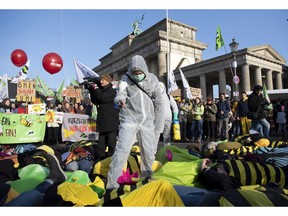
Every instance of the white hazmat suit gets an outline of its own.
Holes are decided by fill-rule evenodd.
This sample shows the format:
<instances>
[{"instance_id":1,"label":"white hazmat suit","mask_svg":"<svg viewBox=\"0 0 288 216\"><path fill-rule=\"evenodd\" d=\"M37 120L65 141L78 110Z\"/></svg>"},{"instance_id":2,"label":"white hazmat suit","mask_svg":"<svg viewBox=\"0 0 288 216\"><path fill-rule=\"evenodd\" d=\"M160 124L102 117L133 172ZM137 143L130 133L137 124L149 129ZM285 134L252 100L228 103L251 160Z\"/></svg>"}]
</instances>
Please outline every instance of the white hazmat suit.
<instances>
[{"instance_id":1,"label":"white hazmat suit","mask_svg":"<svg viewBox=\"0 0 288 216\"><path fill-rule=\"evenodd\" d=\"M171 140L171 136L172 120L178 120L178 108L177 104L175 100L171 95L166 92L166 88L164 83L162 82L160 82L160 87L162 91L162 97L164 105L164 110L165 121L163 133L163 140L164 146L166 146L170 145Z\"/></svg>"},{"instance_id":2,"label":"white hazmat suit","mask_svg":"<svg viewBox=\"0 0 288 216\"><path fill-rule=\"evenodd\" d=\"M150 73L143 57L139 55L135 55L130 60L127 74L123 75L119 83L119 90L114 100L115 103L119 104L123 104L119 114L120 119L119 132L119 137L114 154L113 154L107 181L106 189L116 188L120 187L117 181L120 176L130 154L131 149L137 138L140 149L141 163L140 167L141 173L141 177L150 177L152 173L152 166L154 162L158 141L159 134L162 133L164 126L164 110L163 101L161 95L161 91L158 79L154 74ZM139 81L134 80L132 72L141 70L145 74L145 78L143 80ZM148 93L148 95L139 88L130 78L131 78Z\"/></svg>"}]
</instances>

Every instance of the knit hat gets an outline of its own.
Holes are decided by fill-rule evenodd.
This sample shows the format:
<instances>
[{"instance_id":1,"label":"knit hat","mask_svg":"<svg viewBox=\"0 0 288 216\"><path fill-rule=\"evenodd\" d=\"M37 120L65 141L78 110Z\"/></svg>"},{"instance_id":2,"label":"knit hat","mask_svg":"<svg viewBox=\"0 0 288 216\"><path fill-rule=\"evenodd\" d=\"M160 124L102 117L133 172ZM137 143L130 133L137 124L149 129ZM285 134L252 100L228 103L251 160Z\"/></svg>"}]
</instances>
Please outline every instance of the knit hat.
<instances>
[{"instance_id":1,"label":"knit hat","mask_svg":"<svg viewBox=\"0 0 288 216\"><path fill-rule=\"evenodd\" d=\"M101 80L102 79L110 83L112 80L111 76L107 74L105 74L101 76Z\"/></svg>"}]
</instances>

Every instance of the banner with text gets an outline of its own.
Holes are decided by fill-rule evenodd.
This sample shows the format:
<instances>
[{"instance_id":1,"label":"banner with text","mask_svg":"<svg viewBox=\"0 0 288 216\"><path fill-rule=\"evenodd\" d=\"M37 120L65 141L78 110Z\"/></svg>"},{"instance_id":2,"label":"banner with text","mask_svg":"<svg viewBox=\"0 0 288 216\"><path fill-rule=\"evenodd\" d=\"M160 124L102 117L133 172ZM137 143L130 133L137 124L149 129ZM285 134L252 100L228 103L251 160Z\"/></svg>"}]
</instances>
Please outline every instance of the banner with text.
<instances>
[{"instance_id":1,"label":"banner with text","mask_svg":"<svg viewBox=\"0 0 288 216\"><path fill-rule=\"evenodd\" d=\"M45 132L46 127L45 116L41 116L30 114L11 114L7 115L7 114L0 113L0 124L1 128L0 133L0 144L13 144L26 143L41 142L44 140Z\"/></svg>"},{"instance_id":2,"label":"banner with text","mask_svg":"<svg viewBox=\"0 0 288 216\"><path fill-rule=\"evenodd\" d=\"M69 141L74 142L84 140L97 141L98 139L98 134L96 131L96 121L88 116L89 115L76 114L64 113L63 117L62 132L62 140L65 141Z\"/></svg>"},{"instance_id":3,"label":"banner with text","mask_svg":"<svg viewBox=\"0 0 288 216\"><path fill-rule=\"evenodd\" d=\"M17 93L16 97L17 101L34 102L35 100L36 91L35 88L35 81L31 80L19 80L17 84Z\"/></svg>"}]
</instances>

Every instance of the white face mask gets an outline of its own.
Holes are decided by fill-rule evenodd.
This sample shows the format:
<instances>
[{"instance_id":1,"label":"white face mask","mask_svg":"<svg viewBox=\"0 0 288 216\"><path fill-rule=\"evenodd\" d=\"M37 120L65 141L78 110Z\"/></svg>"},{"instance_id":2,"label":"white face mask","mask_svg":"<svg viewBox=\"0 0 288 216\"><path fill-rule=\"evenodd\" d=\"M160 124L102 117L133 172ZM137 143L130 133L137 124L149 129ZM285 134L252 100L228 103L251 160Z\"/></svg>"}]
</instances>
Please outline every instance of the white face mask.
<instances>
[{"instance_id":1,"label":"white face mask","mask_svg":"<svg viewBox=\"0 0 288 216\"><path fill-rule=\"evenodd\" d=\"M132 74L132 77L135 81L140 82L145 78L145 74Z\"/></svg>"}]
</instances>

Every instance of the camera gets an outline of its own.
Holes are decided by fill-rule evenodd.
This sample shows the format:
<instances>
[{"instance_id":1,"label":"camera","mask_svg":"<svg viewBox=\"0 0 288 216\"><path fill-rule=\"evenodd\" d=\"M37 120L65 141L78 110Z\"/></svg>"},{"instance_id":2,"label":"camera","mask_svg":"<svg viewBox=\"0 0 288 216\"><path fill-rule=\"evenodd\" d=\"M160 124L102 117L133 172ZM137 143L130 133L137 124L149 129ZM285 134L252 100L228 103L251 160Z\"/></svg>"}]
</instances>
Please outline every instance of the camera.
<instances>
[{"instance_id":1,"label":"camera","mask_svg":"<svg viewBox=\"0 0 288 216\"><path fill-rule=\"evenodd\" d=\"M88 82L96 83L96 84L100 82L100 77L84 77L83 79L87 81Z\"/></svg>"}]
</instances>

